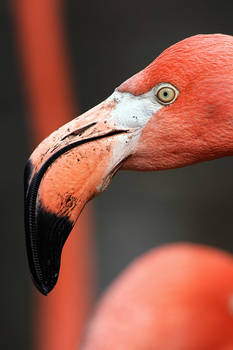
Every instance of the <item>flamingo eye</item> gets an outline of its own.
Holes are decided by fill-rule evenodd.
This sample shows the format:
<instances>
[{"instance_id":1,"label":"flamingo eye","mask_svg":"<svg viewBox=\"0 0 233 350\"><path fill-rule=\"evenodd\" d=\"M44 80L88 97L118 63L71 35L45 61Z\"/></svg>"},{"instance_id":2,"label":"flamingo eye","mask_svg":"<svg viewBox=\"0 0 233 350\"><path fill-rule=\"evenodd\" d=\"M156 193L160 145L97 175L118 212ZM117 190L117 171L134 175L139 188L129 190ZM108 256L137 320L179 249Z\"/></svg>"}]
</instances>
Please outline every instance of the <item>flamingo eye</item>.
<instances>
[{"instance_id":1,"label":"flamingo eye","mask_svg":"<svg viewBox=\"0 0 233 350\"><path fill-rule=\"evenodd\" d=\"M159 84L156 89L156 97L158 101L160 103L165 105L170 104L175 101L178 95L178 91L175 87L170 84Z\"/></svg>"}]
</instances>

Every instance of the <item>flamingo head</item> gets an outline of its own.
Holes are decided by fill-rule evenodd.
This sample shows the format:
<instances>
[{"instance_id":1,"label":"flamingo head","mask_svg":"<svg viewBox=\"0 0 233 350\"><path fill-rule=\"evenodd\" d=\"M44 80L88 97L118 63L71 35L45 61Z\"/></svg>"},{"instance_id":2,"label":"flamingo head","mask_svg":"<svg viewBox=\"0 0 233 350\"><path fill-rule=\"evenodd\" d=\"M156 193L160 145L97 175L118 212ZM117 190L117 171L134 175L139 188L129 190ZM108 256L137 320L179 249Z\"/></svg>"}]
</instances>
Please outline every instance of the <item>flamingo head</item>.
<instances>
[{"instance_id":1,"label":"flamingo head","mask_svg":"<svg viewBox=\"0 0 233 350\"><path fill-rule=\"evenodd\" d=\"M184 40L172 46L165 51L145 69L134 76L120 86L119 91L128 92L136 96L141 96L149 91L154 92L154 97L160 105L157 112L150 117L142 132L134 154L125 162L124 167L129 169L148 170L153 170L175 168L232 154L233 148L232 138L233 108L233 102L232 98L233 90L233 37L217 34L215 35L198 35ZM166 99L171 100L166 104Z\"/></svg>"},{"instance_id":2,"label":"flamingo head","mask_svg":"<svg viewBox=\"0 0 233 350\"><path fill-rule=\"evenodd\" d=\"M217 35L198 35L177 43L166 50L146 68L128 80L115 90L113 94L102 103L63 126L53 133L38 146L30 157L25 170L25 216L26 240L29 264L33 279L37 287L43 294L47 294L55 285L58 277L62 248L85 203L105 189L118 169L147 170L169 169L233 154L233 36Z\"/></svg>"}]
</instances>

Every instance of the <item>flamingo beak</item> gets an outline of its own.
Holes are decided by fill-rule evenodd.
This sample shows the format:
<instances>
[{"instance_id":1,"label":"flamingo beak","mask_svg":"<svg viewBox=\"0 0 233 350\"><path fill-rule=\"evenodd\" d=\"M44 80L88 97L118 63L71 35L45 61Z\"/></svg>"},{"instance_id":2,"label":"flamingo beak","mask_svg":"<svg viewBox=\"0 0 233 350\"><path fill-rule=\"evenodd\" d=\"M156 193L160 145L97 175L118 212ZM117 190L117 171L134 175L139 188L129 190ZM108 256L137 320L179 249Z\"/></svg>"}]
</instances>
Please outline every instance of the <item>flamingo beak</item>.
<instances>
[{"instance_id":1,"label":"flamingo beak","mask_svg":"<svg viewBox=\"0 0 233 350\"><path fill-rule=\"evenodd\" d=\"M112 177L122 163L134 150L135 144L139 137L139 128L125 126L117 116L117 107L120 103L119 94L115 93L105 101L91 110L69 122L53 133L40 144L32 154L25 168L25 223L27 251L30 269L34 283L40 292L46 295L53 289L57 281L59 273L62 248L83 208L88 201L106 188Z\"/></svg>"}]
</instances>

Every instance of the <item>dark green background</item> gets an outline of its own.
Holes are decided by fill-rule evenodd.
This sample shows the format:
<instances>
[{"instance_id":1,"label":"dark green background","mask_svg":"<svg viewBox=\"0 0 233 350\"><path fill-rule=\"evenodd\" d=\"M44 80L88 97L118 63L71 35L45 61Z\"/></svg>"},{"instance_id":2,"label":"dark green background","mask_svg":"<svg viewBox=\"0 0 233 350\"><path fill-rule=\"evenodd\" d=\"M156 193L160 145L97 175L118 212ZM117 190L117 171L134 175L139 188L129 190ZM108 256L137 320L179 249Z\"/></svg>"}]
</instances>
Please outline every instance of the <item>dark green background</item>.
<instances>
[{"instance_id":1,"label":"dark green background","mask_svg":"<svg viewBox=\"0 0 233 350\"><path fill-rule=\"evenodd\" d=\"M122 172L117 175L108 190L94 201L95 211L95 238L99 278L99 292L135 257L153 247L167 242L182 241L199 242L223 248L229 251L233 251L233 224L232 207L233 185L233 162L231 157L182 169L153 173ZM232 1L137 1L90 1L66 0L64 4L64 18L69 51L71 57L73 78L81 111L85 111L110 95L114 88L131 75L144 67L169 45L193 34L218 32L233 34L232 14L233 6ZM31 340L32 335L31 284L28 271L24 245L23 214L23 168L30 151L26 125L26 106L9 5L6 1L0 1L0 32L1 38L0 73L1 165L0 179L1 197L0 205L1 215L0 274L1 278L0 349L32 349Z\"/></svg>"}]
</instances>

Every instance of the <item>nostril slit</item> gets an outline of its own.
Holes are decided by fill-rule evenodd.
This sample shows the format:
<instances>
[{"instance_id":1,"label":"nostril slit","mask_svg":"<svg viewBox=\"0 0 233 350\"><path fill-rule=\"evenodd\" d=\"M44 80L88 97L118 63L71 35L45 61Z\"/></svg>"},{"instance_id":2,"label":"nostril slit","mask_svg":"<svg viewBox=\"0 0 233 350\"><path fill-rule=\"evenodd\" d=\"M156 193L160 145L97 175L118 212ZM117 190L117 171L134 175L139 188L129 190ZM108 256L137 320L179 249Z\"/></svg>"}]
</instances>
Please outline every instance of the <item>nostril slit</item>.
<instances>
[{"instance_id":1,"label":"nostril slit","mask_svg":"<svg viewBox=\"0 0 233 350\"><path fill-rule=\"evenodd\" d=\"M62 137L61 141L62 141L71 136L75 136L78 135L80 136L87 130L91 127L97 124L97 122L93 122L93 123L87 125L81 128L75 130L68 134L67 134L63 137Z\"/></svg>"}]
</instances>

